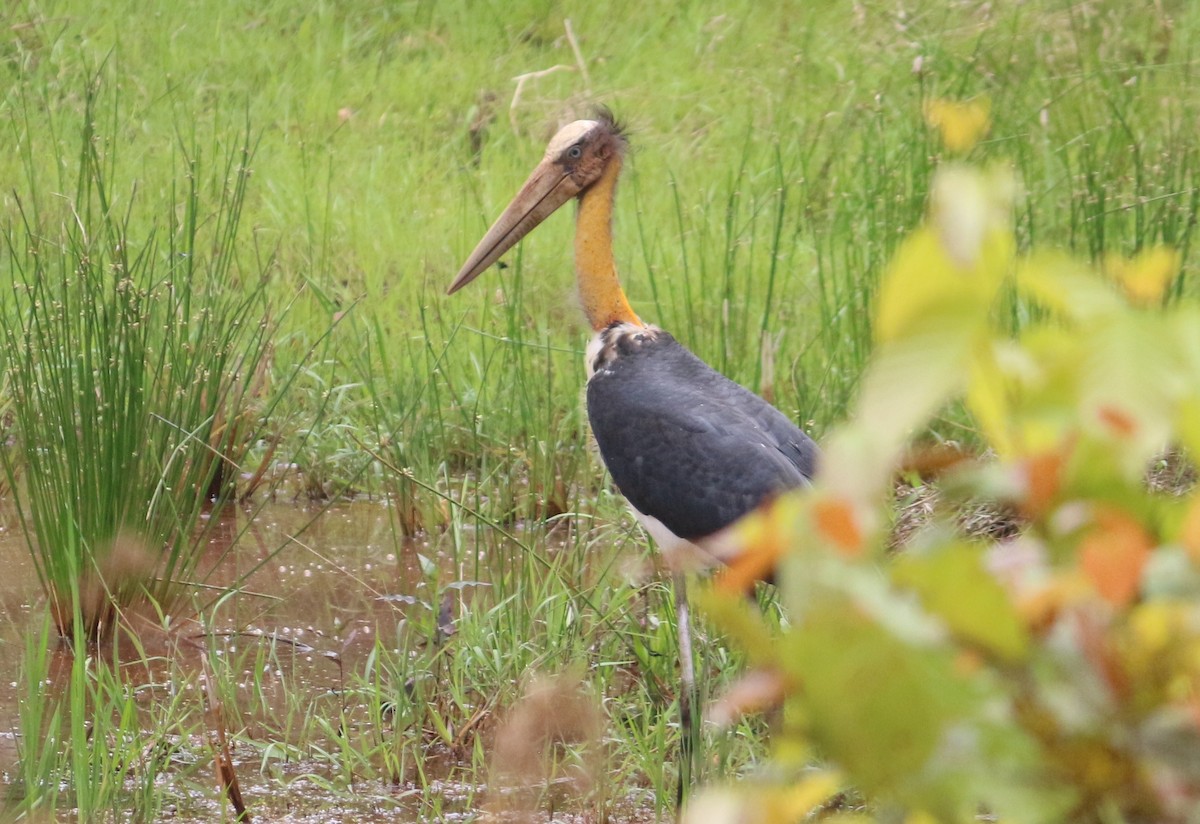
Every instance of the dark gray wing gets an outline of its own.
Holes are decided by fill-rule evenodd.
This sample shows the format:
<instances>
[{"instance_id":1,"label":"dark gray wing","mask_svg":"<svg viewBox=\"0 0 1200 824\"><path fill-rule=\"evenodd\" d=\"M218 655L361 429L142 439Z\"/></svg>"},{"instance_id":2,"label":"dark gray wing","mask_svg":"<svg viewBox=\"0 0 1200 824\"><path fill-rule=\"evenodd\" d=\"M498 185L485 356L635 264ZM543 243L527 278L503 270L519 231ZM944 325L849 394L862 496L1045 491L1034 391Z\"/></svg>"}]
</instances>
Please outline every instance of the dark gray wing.
<instances>
[{"instance_id":1,"label":"dark gray wing","mask_svg":"<svg viewBox=\"0 0 1200 824\"><path fill-rule=\"evenodd\" d=\"M594 374L587 388L588 416L602 456L618 488L636 509L659 520L676 535L691 541L712 534L748 512L773 493L807 484L814 473L818 450L814 442L780 412L758 396L712 369L667 334L660 331L656 339L616 358Z\"/></svg>"}]
</instances>

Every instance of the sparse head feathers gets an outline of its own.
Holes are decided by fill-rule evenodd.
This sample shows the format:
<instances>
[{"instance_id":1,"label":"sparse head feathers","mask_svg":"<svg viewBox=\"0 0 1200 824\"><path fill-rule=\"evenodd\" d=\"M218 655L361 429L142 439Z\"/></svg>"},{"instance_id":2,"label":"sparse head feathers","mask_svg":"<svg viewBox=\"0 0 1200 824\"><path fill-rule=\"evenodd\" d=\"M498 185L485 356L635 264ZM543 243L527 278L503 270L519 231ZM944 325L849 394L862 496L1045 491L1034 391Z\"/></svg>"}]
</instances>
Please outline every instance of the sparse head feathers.
<instances>
[{"instance_id":1,"label":"sparse head feathers","mask_svg":"<svg viewBox=\"0 0 1200 824\"><path fill-rule=\"evenodd\" d=\"M583 119L571 122L560 129L550 141L545 154L546 159L556 159L567 149L572 145L578 142L593 129L600 125L599 121Z\"/></svg>"},{"instance_id":2,"label":"sparse head feathers","mask_svg":"<svg viewBox=\"0 0 1200 824\"><path fill-rule=\"evenodd\" d=\"M566 124L552 137L547 147L544 159L553 162L568 160L564 154L573 146L583 143L582 148L590 147L602 157L614 153L623 154L629 143L624 128L606 108L597 108L594 119L582 119Z\"/></svg>"}]
</instances>

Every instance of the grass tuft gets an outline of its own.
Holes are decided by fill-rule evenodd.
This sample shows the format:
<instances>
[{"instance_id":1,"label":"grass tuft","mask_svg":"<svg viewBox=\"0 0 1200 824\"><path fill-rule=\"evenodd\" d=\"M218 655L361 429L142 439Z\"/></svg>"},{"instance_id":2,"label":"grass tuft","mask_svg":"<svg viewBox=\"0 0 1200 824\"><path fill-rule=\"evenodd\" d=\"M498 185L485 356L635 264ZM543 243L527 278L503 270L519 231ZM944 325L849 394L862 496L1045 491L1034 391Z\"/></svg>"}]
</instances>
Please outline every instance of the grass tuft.
<instances>
[{"instance_id":1,"label":"grass tuft","mask_svg":"<svg viewBox=\"0 0 1200 824\"><path fill-rule=\"evenodd\" d=\"M266 288L268 263L244 270L237 258L237 241L254 147L247 133L215 163L211 188L205 189L206 163L184 151L173 198L158 229L139 236L129 229L137 192L119 193L110 173L115 142L100 136L101 96L98 81L89 85L80 140L79 172L73 196L50 204L41 196L20 205L22 222L4 231L3 265L12 276L3 300L4 328L1 343L15 448L3 451L3 461L41 583L47 592L59 635L94 642L111 631L118 612L149 602L165 617L177 609L205 544L200 514L227 503L250 447L260 438L260 408L268 404L272 339L277 329Z\"/></svg>"}]
</instances>

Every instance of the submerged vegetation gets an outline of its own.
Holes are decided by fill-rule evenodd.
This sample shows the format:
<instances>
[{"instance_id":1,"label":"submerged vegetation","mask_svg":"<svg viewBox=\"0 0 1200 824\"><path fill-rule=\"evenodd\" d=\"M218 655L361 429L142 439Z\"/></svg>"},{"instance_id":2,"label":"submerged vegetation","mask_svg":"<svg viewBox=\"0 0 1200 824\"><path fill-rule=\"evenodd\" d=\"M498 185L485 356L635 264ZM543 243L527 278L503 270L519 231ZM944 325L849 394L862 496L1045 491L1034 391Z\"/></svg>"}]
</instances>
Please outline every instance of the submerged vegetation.
<instances>
[{"instance_id":1,"label":"submerged vegetation","mask_svg":"<svg viewBox=\"0 0 1200 824\"><path fill-rule=\"evenodd\" d=\"M642 538L593 456L579 399L585 329L573 304L568 219L551 222L482 288L444 299L453 272L556 125L603 101L632 126L634 147L617 220L618 260L632 304L722 372L763 394L820 439L851 415L875 344L878 281L921 222L945 147L925 121L942 98L990 100L989 134L970 151L974 164L1010 169L1013 254L1053 248L1113 273L1148 249L1172 249L1171 281L1151 289L1154 307L1197 297L1191 248L1200 202L1195 81L1200 11L1183 2L1134 9L1116 0L990 4L631 3L574 7L536 0L489 6L464 2L188 4L172 9L35 0L0 10L0 121L12 150L0 156L5 460L12 527L24 525L49 611L0 603L0 653L19 648L22 674L0 721L19 731L0 814L33 818L70 810L82 820L157 820L166 808L207 821L235 793L208 789L215 762L221 784L242 782L250 813L304 815L298 796L315 791L354 817L592 810L611 820L669 817L678 739L671 592L649 570ZM977 451L997 443L996 410L977 389L961 404L940 393L911 421L926 440ZM276 532L247 510L272 499L305 503L386 500L385 524L360 542L305 514ZM706 736L700 780L737 779L764 753L766 722L751 716ZM763 648L711 634L701 639L700 687L715 697ZM1001 337L1068 311L1009 284L998 287L994 334ZM302 619L277 600L296 569L345 583ZM866 791L903 786L867 778L831 731L812 737ZM765 638L794 638L769 596L765 594ZM66 664L54 650L54 634L71 639ZM554 724L536 725L546 706L564 708ZM987 656L989 634L963 654ZM149 615L134 633L120 617ZM803 614L784 582L788 611Z\"/></svg>"}]
</instances>

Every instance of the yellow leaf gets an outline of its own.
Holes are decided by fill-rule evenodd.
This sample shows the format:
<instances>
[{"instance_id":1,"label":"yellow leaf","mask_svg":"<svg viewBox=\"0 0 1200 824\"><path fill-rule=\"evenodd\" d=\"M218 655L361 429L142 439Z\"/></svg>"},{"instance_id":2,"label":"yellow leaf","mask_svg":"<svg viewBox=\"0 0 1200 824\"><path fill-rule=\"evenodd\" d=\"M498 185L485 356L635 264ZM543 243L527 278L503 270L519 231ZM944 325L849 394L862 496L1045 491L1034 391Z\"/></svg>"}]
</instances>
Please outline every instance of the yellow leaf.
<instances>
[{"instance_id":1,"label":"yellow leaf","mask_svg":"<svg viewBox=\"0 0 1200 824\"><path fill-rule=\"evenodd\" d=\"M876 305L875 335L878 342L889 342L925 331L932 315L958 316L962 308L976 303L973 286L961 269L954 265L931 227L925 226L918 229L903 242L884 273Z\"/></svg>"},{"instance_id":2,"label":"yellow leaf","mask_svg":"<svg viewBox=\"0 0 1200 824\"><path fill-rule=\"evenodd\" d=\"M924 107L924 115L928 124L939 131L942 140L947 149L954 152L966 152L975 146L990 128L990 100L985 96L966 101L956 101L944 99L935 99L927 101Z\"/></svg>"},{"instance_id":3,"label":"yellow leaf","mask_svg":"<svg viewBox=\"0 0 1200 824\"><path fill-rule=\"evenodd\" d=\"M984 328L994 299L1012 264L1015 246L1010 223L1014 188L1011 174L1003 170L987 173L965 166L949 165L939 169L932 183L928 221L903 241L882 277L877 305L875 334L878 342L888 342L919 334L937 333L943 328Z\"/></svg>"},{"instance_id":4,"label":"yellow leaf","mask_svg":"<svg viewBox=\"0 0 1200 824\"><path fill-rule=\"evenodd\" d=\"M1122 287L1130 302L1142 305L1160 304L1169 285L1181 271L1182 257L1178 250L1163 246L1155 246L1143 250L1132 258L1110 256L1105 259L1104 266L1106 273Z\"/></svg>"},{"instance_id":5,"label":"yellow leaf","mask_svg":"<svg viewBox=\"0 0 1200 824\"><path fill-rule=\"evenodd\" d=\"M1010 427L1013 416L1008 396L1008 382L998 366L991 346L980 346L970 363L967 403L976 420L983 430L987 441L1001 457L1008 457L1014 452L1014 444Z\"/></svg>"},{"instance_id":6,"label":"yellow leaf","mask_svg":"<svg viewBox=\"0 0 1200 824\"><path fill-rule=\"evenodd\" d=\"M1022 293L1064 318L1076 321L1086 320L1110 315L1124 310L1124 305L1111 285L1078 261L1061 252L1036 252L1018 263L1016 274L1017 287Z\"/></svg>"},{"instance_id":7,"label":"yellow leaf","mask_svg":"<svg viewBox=\"0 0 1200 824\"><path fill-rule=\"evenodd\" d=\"M815 759L812 749L804 735L797 728L797 717L800 713L793 709L789 713L789 708L785 707L786 720L783 729L776 730L771 737L772 760L783 769L800 769L811 765Z\"/></svg>"},{"instance_id":8,"label":"yellow leaf","mask_svg":"<svg viewBox=\"0 0 1200 824\"><path fill-rule=\"evenodd\" d=\"M1193 395L1182 400L1179 404L1175 420L1175 429L1183 445L1194 456L1200 456L1200 396Z\"/></svg>"},{"instance_id":9,"label":"yellow leaf","mask_svg":"<svg viewBox=\"0 0 1200 824\"><path fill-rule=\"evenodd\" d=\"M707 788L698 793L687 805L680 819L681 824L778 824L805 820L840 791L842 778L834 771L820 771L790 784L735 788Z\"/></svg>"},{"instance_id":10,"label":"yellow leaf","mask_svg":"<svg viewBox=\"0 0 1200 824\"><path fill-rule=\"evenodd\" d=\"M904 824L939 824L938 819L926 812L920 811L915 811L908 814L905 819Z\"/></svg>"},{"instance_id":11,"label":"yellow leaf","mask_svg":"<svg viewBox=\"0 0 1200 824\"><path fill-rule=\"evenodd\" d=\"M1133 637L1141 651L1151 656L1159 655L1167 651L1173 640L1187 625L1187 617L1185 609L1180 603L1168 601L1158 601L1141 605L1132 611L1129 617L1129 628Z\"/></svg>"},{"instance_id":12,"label":"yellow leaf","mask_svg":"<svg viewBox=\"0 0 1200 824\"><path fill-rule=\"evenodd\" d=\"M1195 699L1195 671L1193 660L1196 637L1194 633L1195 610L1190 598L1169 598L1136 605L1129 613L1126 622L1113 639L1112 645L1118 656L1118 665L1127 675L1137 703L1143 707L1170 702L1188 702Z\"/></svg>"},{"instance_id":13,"label":"yellow leaf","mask_svg":"<svg viewBox=\"0 0 1200 824\"><path fill-rule=\"evenodd\" d=\"M841 790L842 777L836 771L822 771L806 777L770 796L768 821L775 822L798 821L805 820Z\"/></svg>"}]
</instances>

